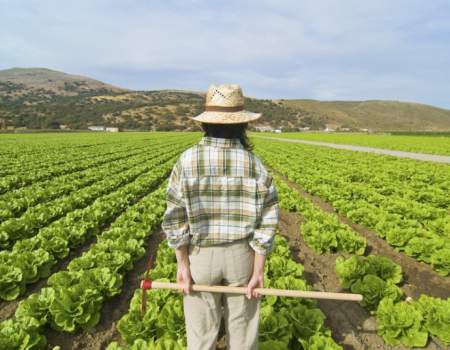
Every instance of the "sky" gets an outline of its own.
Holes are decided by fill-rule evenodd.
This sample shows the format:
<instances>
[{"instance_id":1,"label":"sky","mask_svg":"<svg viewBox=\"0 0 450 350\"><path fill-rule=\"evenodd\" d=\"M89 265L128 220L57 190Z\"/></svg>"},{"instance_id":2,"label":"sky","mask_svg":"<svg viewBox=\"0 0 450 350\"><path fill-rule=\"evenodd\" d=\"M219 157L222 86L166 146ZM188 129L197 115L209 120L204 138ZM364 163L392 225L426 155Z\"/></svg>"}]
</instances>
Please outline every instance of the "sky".
<instances>
[{"instance_id":1,"label":"sky","mask_svg":"<svg viewBox=\"0 0 450 350\"><path fill-rule=\"evenodd\" d=\"M421 102L450 109L450 1L446 0L257 0L253 1L189 0L79 0L75 1L47 0L0 0L0 69L15 67L43 67L91 77L121 87L140 90L177 89L205 91L211 83L239 83L246 96L262 98L307 98L325 100L355 100L382 99Z\"/></svg>"}]
</instances>

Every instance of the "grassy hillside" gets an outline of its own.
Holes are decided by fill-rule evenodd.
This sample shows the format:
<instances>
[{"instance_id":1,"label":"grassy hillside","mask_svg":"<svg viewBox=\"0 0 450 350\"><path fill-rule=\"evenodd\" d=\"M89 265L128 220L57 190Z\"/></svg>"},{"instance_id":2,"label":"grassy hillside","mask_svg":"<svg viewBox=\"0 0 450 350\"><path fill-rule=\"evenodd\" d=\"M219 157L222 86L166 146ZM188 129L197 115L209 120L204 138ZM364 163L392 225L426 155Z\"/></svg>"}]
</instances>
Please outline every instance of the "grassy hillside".
<instances>
[{"instance_id":1,"label":"grassy hillside","mask_svg":"<svg viewBox=\"0 0 450 350\"><path fill-rule=\"evenodd\" d=\"M174 90L146 91L133 91L120 88L86 77L59 72L43 68L14 68L0 71L0 129L26 128L31 129L57 129L62 125L74 129L84 129L91 125L117 126L128 129L149 130L194 130L198 128L197 124L188 118L201 112L203 108L204 94L198 92ZM450 111L420 104L385 101L343 102L325 102L309 100L264 100L247 98L245 103L247 109L257 112L263 112L263 117L255 124L270 126L287 130L296 130L300 127L309 127L313 129L322 129L326 126L335 127L368 128L376 130L450 130Z\"/></svg>"},{"instance_id":2,"label":"grassy hillside","mask_svg":"<svg viewBox=\"0 0 450 350\"><path fill-rule=\"evenodd\" d=\"M83 92L93 90L102 90L116 92L121 92L126 90L86 77L77 75L73 75L44 68L11 68L13 69L0 70L0 82L12 86L19 87L23 90L30 90L46 92L49 91L59 94L66 95L74 95Z\"/></svg>"},{"instance_id":3,"label":"grassy hillside","mask_svg":"<svg viewBox=\"0 0 450 350\"><path fill-rule=\"evenodd\" d=\"M393 101L376 100L362 101L330 101L302 100L279 100L278 102L283 105L294 109L304 114L319 115L325 117L329 126L332 127L366 128L376 130L406 130L404 131L427 130L433 131L442 130L450 130L450 110L435 107L417 103Z\"/></svg>"},{"instance_id":4,"label":"grassy hillside","mask_svg":"<svg viewBox=\"0 0 450 350\"><path fill-rule=\"evenodd\" d=\"M197 129L198 125L187 117L201 113L205 95L197 92L174 90L148 91L133 91L122 89L88 78L40 68L24 69L22 67L0 71L0 128L21 128L38 129L59 128L61 124L76 129L83 129L91 125L117 126L128 129L151 130L176 130ZM247 107L255 111L263 112L264 116L261 122L277 127L291 128L298 125L297 113L287 107L281 106L269 100L247 99Z\"/></svg>"}]
</instances>

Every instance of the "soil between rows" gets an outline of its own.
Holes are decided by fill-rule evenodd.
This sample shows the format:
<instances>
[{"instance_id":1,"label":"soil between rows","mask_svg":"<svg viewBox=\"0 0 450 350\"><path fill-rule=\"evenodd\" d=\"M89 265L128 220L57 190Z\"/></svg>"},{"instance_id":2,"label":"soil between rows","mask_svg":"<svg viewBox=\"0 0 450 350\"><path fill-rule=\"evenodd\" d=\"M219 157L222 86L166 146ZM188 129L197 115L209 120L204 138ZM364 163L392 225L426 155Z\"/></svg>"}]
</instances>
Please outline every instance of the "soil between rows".
<instances>
[{"instance_id":1,"label":"soil between rows","mask_svg":"<svg viewBox=\"0 0 450 350\"><path fill-rule=\"evenodd\" d=\"M46 333L49 345L49 347L59 345L62 350L103 350L112 341L120 338L119 334L116 328L117 321L128 311L131 299L135 291L139 286L141 277L147 268L148 261L150 256L154 256L159 244L165 236L161 230L156 230L146 241L146 255L136 263L133 269L125 275L123 282L123 288L120 294L108 300L103 304L100 323L93 328L88 330L75 332L74 334L60 332L50 329Z\"/></svg>"},{"instance_id":2,"label":"soil between rows","mask_svg":"<svg viewBox=\"0 0 450 350\"><path fill-rule=\"evenodd\" d=\"M373 349L383 349L384 343L382 339L377 335L375 325L373 320L365 324L363 322L371 317L359 304L352 302L319 300L318 305L327 317L326 324L332 331L334 339L346 349L365 349L369 346ZM294 260L304 266L304 274L305 278L314 290L333 292L341 292L342 290L334 270L336 255L319 255L307 246L300 233L299 229L302 219L299 215L282 211L280 218L280 232L288 238Z\"/></svg>"},{"instance_id":3,"label":"soil between rows","mask_svg":"<svg viewBox=\"0 0 450 350\"><path fill-rule=\"evenodd\" d=\"M377 335L375 319L365 309L355 302L350 302L326 300L319 300L317 304L327 317L326 321L326 325L331 329L333 337L345 350L358 350L373 349L377 350L386 349L405 350L410 348L399 346L393 347L385 344L382 338ZM302 219L298 214L281 211L280 229L281 233L288 238L289 245L292 252L293 259L304 266L304 274L305 278L314 290L333 292L343 292L334 270L335 264L335 260L338 254L319 255L306 245L299 230ZM436 350L446 349L438 344L433 340L430 340L428 346L421 349Z\"/></svg>"}]
</instances>

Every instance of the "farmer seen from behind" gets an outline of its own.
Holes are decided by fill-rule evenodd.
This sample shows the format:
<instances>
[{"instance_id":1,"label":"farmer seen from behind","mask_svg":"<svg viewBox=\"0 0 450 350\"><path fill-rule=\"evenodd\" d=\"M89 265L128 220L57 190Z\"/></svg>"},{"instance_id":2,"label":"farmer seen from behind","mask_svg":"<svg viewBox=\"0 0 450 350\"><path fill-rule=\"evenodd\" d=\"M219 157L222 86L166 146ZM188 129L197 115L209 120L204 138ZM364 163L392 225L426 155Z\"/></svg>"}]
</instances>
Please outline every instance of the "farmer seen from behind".
<instances>
[{"instance_id":1,"label":"farmer seen from behind","mask_svg":"<svg viewBox=\"0 0 450 350\"><path fill-rule=\"evenodd\" d=\"M204 350L215 349L222 317L225 322L227 349L232 350L257 349L260 297L253 289L263 287L265 257L273 248L274 235L279 218L278 196L271 177L261 162L251 151L251 145L246 135L247 124L262 115L244 110L244 99L242 91L238 85L210 85L206 96L205 111L192 119L200 122L205 133L199 143L184 152L172 170L167 191L167 206L162 226L167 236L169 246L175 248L178 267L177 282L183 285L184 303L188 350ZM223 294L191 291L192 284L242 286L247 286L247 295Z\"/></svg>"}]
</instances>

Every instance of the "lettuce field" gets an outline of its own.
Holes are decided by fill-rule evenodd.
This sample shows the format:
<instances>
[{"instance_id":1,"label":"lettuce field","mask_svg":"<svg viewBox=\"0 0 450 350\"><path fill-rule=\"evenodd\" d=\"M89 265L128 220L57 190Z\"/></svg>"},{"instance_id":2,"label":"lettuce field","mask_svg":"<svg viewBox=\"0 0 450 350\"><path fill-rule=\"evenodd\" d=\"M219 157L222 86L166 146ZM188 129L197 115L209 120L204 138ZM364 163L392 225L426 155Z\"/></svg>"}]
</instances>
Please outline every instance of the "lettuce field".
<instances>
[{"instance_id":1,"label":"lettuce field","mask_svg":"<svg viewBox=\"0 0 450 350\"><path fill-rule=\"evenodd\" d=\"M151 276L155 280L175 281L176 271L175 253L167 245L160 227L165 205L165 191L172 166L183 151L200 140L200 133L154 133L124 133L2 134L0 140L0 349L43 349L174 350L186 348L182 298L178 293L160 290L147 291L146 314L141 314L141 292L138 282L146 272L149 256L156 256ZM268 257L265 274L265 287L359 293L364 296L362 303L263 297L260 320L260 350L302 349L307 350L360 349L450 349L450 165L252 137L255 152L273 175L280 199L281 217L275 250ZM393 149L421 151L445 155L450 151L450 138L391 136ZM358 143L389 148L389 139L374 135L366 140L358 134ZM225 349L221 330L216 349Z\"/></svg>"}]
</instances>

